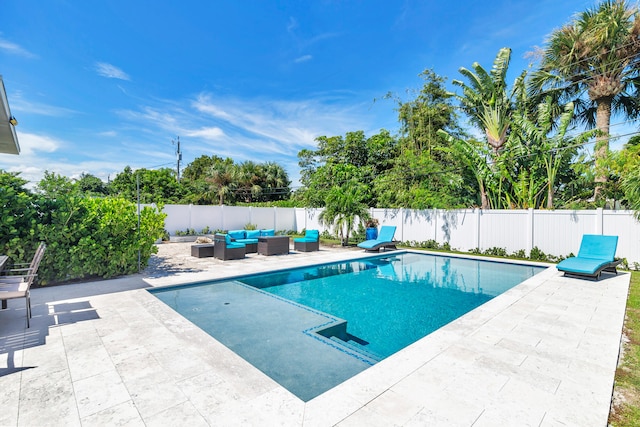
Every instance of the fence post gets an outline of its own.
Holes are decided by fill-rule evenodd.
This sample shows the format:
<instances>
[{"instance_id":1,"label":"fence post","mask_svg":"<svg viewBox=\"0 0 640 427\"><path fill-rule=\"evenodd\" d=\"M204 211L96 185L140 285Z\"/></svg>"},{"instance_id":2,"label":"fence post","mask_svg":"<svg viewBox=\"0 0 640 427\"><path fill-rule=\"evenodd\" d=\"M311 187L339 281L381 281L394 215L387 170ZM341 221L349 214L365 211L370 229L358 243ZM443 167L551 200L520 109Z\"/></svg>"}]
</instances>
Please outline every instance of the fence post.
<instances>
[{"instance_id":1,"label":"fence post","mask_svg":"<svg viewBox=\"0 0 640 427\"><path fill-rule=\"evenodd\" d=\"M534 245L534 208L528 208L527 217L527 230L526 247L525 249L527 254L530 254L532 249Z\"/></svg>"},{"instance_id":2,"label":"fence post","mask_svg":"<svg viewBox=\"0 0 640 427\"><path fill-rule=\"evenodd\" d=\"M481 235L481 211L480 207L475 209L476 223L475 243L475 247L471 249L480 249Z\"/></svg>"},{"instance_id":3,"label":"fence post","mask_svg":"<svg viewBox=\"0 0 640 427\"><path fill-rule=\"evenodd\" d=\"M226 230L225 223L224 205L220 205L221 215L221 230Z\"/></svg>"},{"instance_id":4,"label":"fence post","mask_svg":"<svg viewBox=\"0 0 640 427\"><path fill-rule=\"evenodd\" d=\"M596 208L596 213L595 234L603 235L603 208Z\"/></svg>"},{"instance_id":5,"label":"fence post","mask_svg":"<svg viewBox=\"0 0 640 427\"><path fill-rule=\"evenodd\" d=\"M400 208L399 214L400 214L401 221L400 222L400 241L404 241L404 224L405 220L404 213L404 208Z\"/></svg>"}]
</instances>

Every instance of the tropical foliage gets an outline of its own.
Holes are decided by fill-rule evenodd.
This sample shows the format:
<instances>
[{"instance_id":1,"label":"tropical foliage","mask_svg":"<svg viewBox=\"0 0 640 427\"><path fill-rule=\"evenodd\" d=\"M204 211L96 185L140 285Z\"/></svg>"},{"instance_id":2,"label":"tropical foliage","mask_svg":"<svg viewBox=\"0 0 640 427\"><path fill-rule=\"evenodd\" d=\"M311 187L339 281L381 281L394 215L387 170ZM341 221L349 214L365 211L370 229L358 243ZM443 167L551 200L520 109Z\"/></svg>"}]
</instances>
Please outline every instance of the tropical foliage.
<instances>
[{"instance_id":1,"label":"tropical foliage","mask_svg":"<svg viewBox=\"0 0 640 427\"><path fill-rule=\"evenodd\" d=\"M605 0L598 5L577 15L575 19L553 33L543 51L539 69L534 73L531 83L532 89L538 93L552 95L560 102L574 101L576 110L576 117L588 126L599 128L595 150L595 182L595 197L601 196L608 177L608 160L611 117L616 114L629 118L636 118L640 109L638 87L640 51L640 23L637 5L631 5L624 0Z\"/></svg>"},{"instance_id":2,"label":"tropical foliage","mask_svg":"<svg viewBox=\"0 0 640 427\"><path fill-rule=\"evenodd\" d=\"M38 272L37 283L44 284L97 277L106 278L138 272L138 261L144 268L155 249L154 242L163 235L165 215L154 208L146 207L141 210L139 226L136 203L117 197L95 197L88 195L80 185L63 176L48 173L33 192L25 188L26 181L21 179L17 174L0 171L2 218L0 225L0 252L8 255L13 262L29 262L39 242L47 243L46 253Z\"/></svg>"}]
</instances>

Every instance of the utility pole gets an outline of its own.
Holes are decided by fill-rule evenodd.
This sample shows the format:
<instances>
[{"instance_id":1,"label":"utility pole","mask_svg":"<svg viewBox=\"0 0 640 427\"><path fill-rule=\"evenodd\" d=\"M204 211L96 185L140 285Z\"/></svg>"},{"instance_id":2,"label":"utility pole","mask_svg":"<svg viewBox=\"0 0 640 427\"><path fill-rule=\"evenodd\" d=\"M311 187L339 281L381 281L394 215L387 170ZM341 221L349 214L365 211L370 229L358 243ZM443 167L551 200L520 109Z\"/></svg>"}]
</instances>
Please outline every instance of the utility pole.
<instances>
[{"instance_id":1,"label":"utility pole","mask_svg":"<svg viewBox=\"0 0 640 427\"><path fill-rule=\"evenodd\" d=\"M172 144L177 145L176 153L177 165L177 181L180 181L180 163L182 159L182 153L180 147L180 143L179 136L178 136L176 141L172 140Z\"/></svg>"}]
</instances>

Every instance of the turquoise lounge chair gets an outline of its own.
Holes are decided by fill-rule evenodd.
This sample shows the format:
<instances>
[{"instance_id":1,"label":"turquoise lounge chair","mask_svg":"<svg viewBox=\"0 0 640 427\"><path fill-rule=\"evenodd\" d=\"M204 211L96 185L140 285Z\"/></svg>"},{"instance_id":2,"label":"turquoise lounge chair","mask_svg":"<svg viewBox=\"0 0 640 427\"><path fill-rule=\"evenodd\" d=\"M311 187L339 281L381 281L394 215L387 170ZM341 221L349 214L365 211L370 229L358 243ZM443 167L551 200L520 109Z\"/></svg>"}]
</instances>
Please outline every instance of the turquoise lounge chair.
<instances>
[{"instance_id":1,"label":"turquoise lounge chair","mask_svg":"<svg viewBox=\"0 0 640 427\"><path fill-rule=\"evenodd\" d=\"M380 232L377 239L367 240L358 244L357 246L364 249L369 252L379 251L380 248L386 248L396 249L396 244L397 242L393 240L394 235L396 230L396 226L381 226Z\"/></svg>"},{"instance_id":2,"label":"turquoise lounge chair","mask_svg":"<svg viewBox=\"0 0 640 427\"><path fill-rule=\"evenodd\" d=\"M564 260L557 265L557 269L563 272L567 276L571 276L583 278L599 279L602 272L604 271L617 273L616 266L620 261L614 261L614 258L617 246L618 236L596 235L590 235L588 234L583 236L578 255Z\"/></svg>"}]
</instances>

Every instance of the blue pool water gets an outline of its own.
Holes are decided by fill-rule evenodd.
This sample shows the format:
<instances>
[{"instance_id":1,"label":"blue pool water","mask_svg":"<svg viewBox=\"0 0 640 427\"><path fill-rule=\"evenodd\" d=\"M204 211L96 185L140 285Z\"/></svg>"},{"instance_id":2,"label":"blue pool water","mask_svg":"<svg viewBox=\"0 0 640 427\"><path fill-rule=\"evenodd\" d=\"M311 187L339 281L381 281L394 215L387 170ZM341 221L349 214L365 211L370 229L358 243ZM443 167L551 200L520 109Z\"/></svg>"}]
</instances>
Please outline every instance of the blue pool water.
<instances>
[{"instance_id":1,"label":"blue pool water","mask_svg":"<svg viewBox=\"0 0 640 427\"><path fill-rule=\"evenodd\" d=\"M394 253L364 259L241 277L214 282L155 289L150 292L305 401L314 397L445 325L541 271L542 267L474 260L414 253Z\"/></svg>"}]
</instances>

